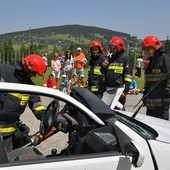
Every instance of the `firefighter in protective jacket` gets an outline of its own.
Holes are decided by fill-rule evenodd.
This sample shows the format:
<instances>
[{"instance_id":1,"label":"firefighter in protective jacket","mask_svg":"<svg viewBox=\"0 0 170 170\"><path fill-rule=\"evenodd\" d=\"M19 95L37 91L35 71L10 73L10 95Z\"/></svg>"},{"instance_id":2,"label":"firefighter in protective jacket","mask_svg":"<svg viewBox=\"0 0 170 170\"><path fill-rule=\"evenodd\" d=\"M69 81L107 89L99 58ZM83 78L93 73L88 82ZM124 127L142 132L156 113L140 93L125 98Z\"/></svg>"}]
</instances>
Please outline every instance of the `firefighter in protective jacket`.
<instances>
[{"instance_id":1,"label":"firefighter in protective jacket","mask_svg":"<svg viewBox=\"0 0 170 170\"><path fill-rule=\"evenodd\" d=\"M151 35L146 37L142 40L142 48L144 52L149 59L149 63L147 68L145 71L145 90L144 94L146 97L144 102L145 102L147 110L147 115L156 117L168 120L169 118L170 97L170 56L164 53L163 49L162 48L162 42L156 37ZM156 82L158 84L155 86Z\"/></svg>"},{"instance_id":2,"label":"firefighter in protective jacket","mask_svg":"<svg viewBox=\"0 0 170 170\"><path fill-rule=\"evenodd\" d=\"M26 130L28 133L28 130L26 126L21 126L21 124L17 122L21 121L20 120L20 116L24 111L27 105L28 104L30 108L38 119L41 119L41 117L45 110L46 109L44 105L42 105L40 101L40 97L36 95L30 95L18 93L11 93L1 92L0 95L0 132L2 135L4 142L4 146L7 152L9 152L17 147L19 141L15 141L14 138L16 139L15 133L19 132L17 127L20 127L21 132L22 130ZM22 58L22 62L17 63L15 67L11 65L5 64L0 64L0 82L20 83L25 84L33 84L31 77L36 75L37 74L42 75L46 71L46 67L45 63L41 57L33 54L28 56L24 58Z\"/></svg>"},{"instance_id":3,"label":"firefighter in protective jacket","mask_svg":"<svg viewBox=\"0 0 170 170\"><path fill-rule=\"evenodd\" d=\"M102 46L100 42L95 40L93 40L90 44L90 50L91 54L89 63L90 67L90 69L88 73L88 88L89 90L100 98L102 98L102 95L104 91L104 86L103 75L100 71L102 62L104 61L104 56L102 52Z\"/></svg>"},{"instance_id":4,"label":"firefighter in protective jacket","mask_svg":"<svg viewBox=\"0 0 170 170\"><path fill-rule=\"evenodd\" d=\"M101 71L104 75L105 73L105 82L107 95L104 95L103 98L103 102L104 100L106 104L110 105L114 97L113 94L116 94L116 92L120 87L124 86L124 90L119 100L122 105L124 105L126 100L126 96L128 93L129 89L132 79L132 69L131 62L129 57L125 55L125 45L123 39L122 39L119 37L114 37L110 40L110 44L109 45L111 49L112 55L108 60L103 61L101 69Z\"/></svg>"}]
</instances>

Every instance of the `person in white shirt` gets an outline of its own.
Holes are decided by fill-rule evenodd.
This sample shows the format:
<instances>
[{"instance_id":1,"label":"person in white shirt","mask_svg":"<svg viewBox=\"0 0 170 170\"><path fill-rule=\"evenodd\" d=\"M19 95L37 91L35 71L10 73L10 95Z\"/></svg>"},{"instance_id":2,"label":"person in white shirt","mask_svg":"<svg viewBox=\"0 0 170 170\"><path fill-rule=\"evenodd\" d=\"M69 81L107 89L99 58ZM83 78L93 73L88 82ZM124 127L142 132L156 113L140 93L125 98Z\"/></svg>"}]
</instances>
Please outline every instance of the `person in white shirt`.
<instances>
[{"instance_id":1,"label":"person in white shirt","mask_svg":"<svg viewBox=\"0 0 170 170\"><path fill-rule=\"evenodd\" d=\"M47 66L48 66L48 62L47 53L43 53L42 55L42 59L43 59L46 65Z\"/></svg>"},{"instance_id":2,"label":"person in white shirt","mask_svg":"<svg viewBox=\"0 0 170 170\"><path fill-rule=\"evenodd\" d=\"M63 68L63 74L66 75L67 79L69 79L70 81L72 74L73 62L73 58L70 52L68 50L65 55L65 60Z\"/></svg>"}]
</instances>

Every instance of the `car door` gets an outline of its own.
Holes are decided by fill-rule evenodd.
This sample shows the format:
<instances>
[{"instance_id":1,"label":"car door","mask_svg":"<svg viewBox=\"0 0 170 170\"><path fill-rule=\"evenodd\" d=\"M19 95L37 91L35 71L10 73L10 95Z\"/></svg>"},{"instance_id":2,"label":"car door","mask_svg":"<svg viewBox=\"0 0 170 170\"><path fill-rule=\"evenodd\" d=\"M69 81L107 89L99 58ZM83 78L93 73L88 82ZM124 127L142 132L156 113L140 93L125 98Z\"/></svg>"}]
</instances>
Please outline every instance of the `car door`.
<instances>
[{"instance_id":1,"label":"car door","mask_svg":"<svg viewBox=\"0 0 170 170\"><path fill-rule=\"evenodd\" d=\"M47 158L43 160L37 160L26 162L15 163L5 168L6 170L11 169L9 170L20 168L27 170L27 169L38 170L46 169L51 170L55 169L66 170L66 169L73 170L92 170L96 169L101 170L105 169L118 170L136 170L134 169L140 170L144 170L148 169L150 170L155 169L149 147L148 146L147 142L143 138L130 128L118 121L116 121L113 126L114 126L121 151L122 152L118 154L113 152L98 153L72 156L60 157L54 157L51 159ZM138 157L134 157L133 152L132 154L131 150L135 151L135 148L138 153ZM1 168L4 169L4 167Z\"/></svg>"}]
</instances>

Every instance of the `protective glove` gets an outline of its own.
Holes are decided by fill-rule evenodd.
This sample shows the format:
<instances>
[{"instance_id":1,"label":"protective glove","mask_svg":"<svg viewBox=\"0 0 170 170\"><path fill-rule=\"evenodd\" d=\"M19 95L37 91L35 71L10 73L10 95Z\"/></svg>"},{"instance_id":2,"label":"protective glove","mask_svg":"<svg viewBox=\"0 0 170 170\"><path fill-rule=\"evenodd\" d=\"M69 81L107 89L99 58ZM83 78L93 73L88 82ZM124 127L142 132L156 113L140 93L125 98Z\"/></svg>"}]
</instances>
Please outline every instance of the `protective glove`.
<instances>
[{"instance_id":1,"label":"protective glove","mask_svg":"<svg viewBox=\"0 0 170 170\"><path fill-rule=\"evenodd\" d=\"M13 145L14 149L21 147L26 144L30 142L30 138L29 133L30 129L26 124L22 124L22 122L17 122L16 127L17 125L17 128L14 134L13 141L14 147Z\"/></svg>"},{"instance_id":2,"label":"protective glove","mask_svg":"<svg viewBox=\"0 0 170 170\"><path fill-rule=\"evenodd\" d=\"M42 111L38 111L37 115L36 113L36 118L41 121L43 118L46 112L46 110L40 110Z\"/></svg>"},{"instance_id":3,"label":"protective glove","mask_svg":"<svg viewBox=\"0 0 170 170\"><path fill-rule=\"evenodd\" d=\"M163 93L166 98L169 97L170 97L170 89L169 88L165 88L164 91L164 93Z\"/></svg>"},{"instance_id":4,"label":"protective glove","mask_svg":"<svg viewBox=\"0 0 170 170\"><path fill-rule=\"evenodd\" d=\"M169 88L165 88L163 94L162 103L164 108L170 108L170 89Z\"/></svg>"},{"instance_id":5,"label":"protective glove","mask_svg":"<svg viewBox=\"0 0 170 170\"><path fill-rule=\"evenodd\" d=\"M30 130L30 129L27 125L22 123L23 122L18 122L17 125L17 129L18 127L20 131L28 134Z\"/></svg>"}]
</instances>

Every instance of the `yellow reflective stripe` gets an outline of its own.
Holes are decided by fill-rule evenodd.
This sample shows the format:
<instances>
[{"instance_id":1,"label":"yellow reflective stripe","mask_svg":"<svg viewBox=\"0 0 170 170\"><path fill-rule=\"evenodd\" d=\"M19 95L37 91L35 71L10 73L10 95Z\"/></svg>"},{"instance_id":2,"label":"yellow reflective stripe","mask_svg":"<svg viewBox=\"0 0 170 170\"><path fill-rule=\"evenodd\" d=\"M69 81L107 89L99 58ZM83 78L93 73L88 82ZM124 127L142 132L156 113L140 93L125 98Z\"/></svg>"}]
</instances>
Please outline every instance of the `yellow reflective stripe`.
<instances>
[{"instance_id":1,"label":"yellow reflective stripe","mask_svg":"<svg viewBox=\"0 0 170 170\"><path fill-rule=\"evenodd\" d=\"M91 91L94 92L99 90L97 89L92 88Z\"/></svg>"},{"instance_id":2,"label":"yellow reflective stripe","mask_svg":"<svg viewBox=\"0 0 170 170\"><path fill-rule=\"evenodd\" d=\"M152 73L160 73L161 71L161 69L152 69Z\"/></svg>"},{"instance_id":3,"label":"yellow reflective stripe","mask_svg":"<svg viewBox=\"0 0 170 170\"><path fill-rule=\"evenodd\" d=\"M155 99L147 99L146 101L146 105L148 108L152 108L162 106L163 105L162 102L162 98L159 98Z\"/></svg>"},{"instance_id":4,"label":"yellow reflective stripe","mask_svg":"<svg viewBox=\"0 0 170 170\"><path fill-rule=\"evenodd\" d=\"M125 76L124 81L131 82L132 82L132 79L127 77L126 78Z\"/></svg>"},{"instance_id":5,"label":"yellow reflective stripe","mask_svg":"<svg viewBox=\"0 0 170 170\"><path fill-rule=\"evenodd\" d=\"M159 81L161 78L161 80L165 80L167 78L157 77L151 77L153 78L146 77L146 81Z\"/></svg>"},{"instance_id":6,"label":"yellow reflective stripe","mask_svg":"<svg viewBox=\"0 0 170 170\"><path fill-rule=\"evenodd\" d=\"M165 73L156 73L158 74L154 73L156 74L147 74L147 77L151 78L156 77L161 77L165 76Z\"/></svg>"},{"instance_id":7,"label":"yellow reflective stripe","mask_svg":"<svg viewBox=\"0 0 170 170\"><path fill-rule=\"evenodd\" d=\"M125 69L121 66L113 66L111 65L107 68L111 70L112 68L114 71L114 73L122 74L123 73L123 69Z\"/></svg>"},{"instance_id":8,"label":"yellow reflective stripe","mask_svg":"<svg viewBox=\"0 0 170 170\"><path fill-rule=\"evenodd\" d=\"M46 107L42 105L40 106L39 106L35 108L34 109L34 113L35 115L38 111L42 110L45 110L46 108Z\"/></svg>"},{"instance_id":9,"label":"yellow reflective stripe","mask_svg":"<svg viewBox=\"0 0 170 170\"><path fill-rule=\"evenodd\" d=\"M8 93L11 95L16 97L21 100L20 105L26 105L30 97L29 95L18 93Z\"/></svg>"},{"instance_id":10,"label":"yellow reflective stripe","mask_svg":"<svg viewBox=\"0 0 170 170\"><path fill-rule=\"evenodd\" d=\"M167 87L170 88L170 80L168 78L167 83Z\"/></svg>"},{"instance_id":11,"label":"yellow reflective stripe","mask_svg":"<svg viewBox=\"0 0 170 170\"><path fill-rule=\"evenodd\" d=\"M162 98L158 98L156 99L147 99L147 102L162 102Z\"/></svg>"},{"instance_id":12,"label":"yellow reflective stripe","mask_svg":"<svg viewBox=\"0 0 170 170\"><path fill-rule=\"evenodd\" d=\"M16 129L16 127L12 127L2 128L2 126L0 129L0 133L7 133L14 132Z\"/></svg>"},{"instance_id":13,"label":"yellow reflective stripe","mask_svg":"<svg viewBox=\"0 0 170 170\"><path fill-rule=\"evenodd\" d=\"M125 69L121 66L117 66L109 65L108 69L120 70L124 70Z\"/></svg>"},{"instance_id":14,"label":"yellow reflective stripe","mask_svg":"<svg viewBox=\"0 0 170 170\"><path fill-rule=\"evenodd\" d=\"M148 103L147 102L146 107L150 108L155 107L163 106L163 104L161 103Z\"/></svg>"},{"instance_id":15,"label":"yellow reflective stripe","mask_svg":"<svg viewBox=\"0 0 170 170\"><path fill-rule=\"evenodd\" d=\"M94 86L92 86L91 89L91 91L98 91L98 87Z\"/></svg>"},{"instance_id":16,"label":"yellow reflective stripe","mask_svg":"<svg viewBox=\"0 0 170 170\"><path fill-rule=\"evenodd\" d=\"M101 75L100 68L101 67L95 67L94 70L94 74L99 75Z\"/></svg>"},{"instance_id":17,"label":"yellow reflective stripe","mask_svg":"<svg viewBox=\"0 0 170 170\"><path fill-rule=\"evenodd\" d=\"M26 100L25 101L27 100L28 101L30 96L29 95L25 95L20 93L9 93L9 94L18 98L22 100Z\"/></svg>"},{"instance_id":18,"label":"yellow reflective stripe","mask_svg":"<svg viewBox=\"0 0 170 170\"><path fill-rule=\"evenodd\" d=\"M114 70L114 73L122 74L124 72L121 70Z\"/></svg>"}]
</instances>

